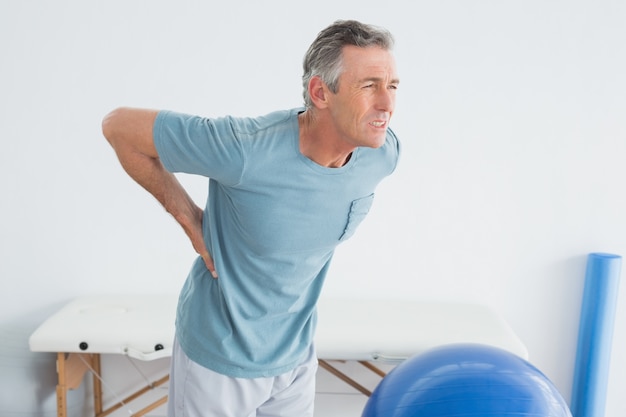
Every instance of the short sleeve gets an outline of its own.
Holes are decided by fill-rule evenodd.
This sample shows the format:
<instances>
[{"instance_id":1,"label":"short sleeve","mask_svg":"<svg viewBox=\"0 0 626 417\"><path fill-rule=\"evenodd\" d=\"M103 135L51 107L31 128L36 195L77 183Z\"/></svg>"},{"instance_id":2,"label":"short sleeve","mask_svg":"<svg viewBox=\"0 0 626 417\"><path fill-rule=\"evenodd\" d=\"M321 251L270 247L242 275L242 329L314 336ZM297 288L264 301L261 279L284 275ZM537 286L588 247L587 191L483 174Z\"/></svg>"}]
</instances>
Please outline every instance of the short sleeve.
<instances>
[{"instance_id":1,"label":"short sleeve","mask_svg":"<svg viewBox=\"0 0 626 417\"><path fill-rule=\"evenodd\" d=\"M205 176L225 184L232 185L238 183L241 177L244 160L241 145L236 133L234 126L235 121L231 118L220 118L212 119L168 111L162 111L157 115L153 128L153 136L156 149L165 168L171 172L180 172Z\"/></svg>"}]
</instances>

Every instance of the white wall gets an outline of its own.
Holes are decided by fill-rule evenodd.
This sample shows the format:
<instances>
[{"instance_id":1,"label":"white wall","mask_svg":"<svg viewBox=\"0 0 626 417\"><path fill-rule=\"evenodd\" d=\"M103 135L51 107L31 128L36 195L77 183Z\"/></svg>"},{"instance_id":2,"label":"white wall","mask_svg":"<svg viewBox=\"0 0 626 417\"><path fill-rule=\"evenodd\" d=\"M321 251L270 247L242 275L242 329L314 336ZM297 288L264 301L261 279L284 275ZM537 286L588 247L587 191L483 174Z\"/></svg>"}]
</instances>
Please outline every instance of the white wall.
<instances>
[{"instance_id":1,"label":"white wall","mask_svg":"<svg viewBox=\"0 0 626 417\"><path fill-rule=\"evenodd\" d=\"M532 362L546 373L569 401L586 255L597 250L626 255L626 76L626 3L619 1L392 1L321 1L309 4L291 1L100 1L58 0L54 2L9 0L0 4L0 190L0 275L4 288L1 297L0 375L20 374L19 384L0 379L0 392L15 392L17 386L33 391L31 402L50 401L52 382L35 363L37 355L23 353L29 332L52 311L75 296L96 293L177 292L194 255L180 229L149 196L125 176L99 130L103 114L119 105L166 108L209 115L254 115L301 104L300 67L303 53L319 30L339 18L354 18L388 27L397 37L396 53L402 82L393 126L404 142L401 169L381 185L374 208L354 239L338 250L326 292L335 295L444 299L486 303L502 313L529 347ZM626 415L626 405L618 392L626 374L626 293L622 289L616 324L607 417ZM183 177L195 198L202 202L206 193L203 179ZM0 410L14 396L0 397Z\"/></svg>"}]
</instances>

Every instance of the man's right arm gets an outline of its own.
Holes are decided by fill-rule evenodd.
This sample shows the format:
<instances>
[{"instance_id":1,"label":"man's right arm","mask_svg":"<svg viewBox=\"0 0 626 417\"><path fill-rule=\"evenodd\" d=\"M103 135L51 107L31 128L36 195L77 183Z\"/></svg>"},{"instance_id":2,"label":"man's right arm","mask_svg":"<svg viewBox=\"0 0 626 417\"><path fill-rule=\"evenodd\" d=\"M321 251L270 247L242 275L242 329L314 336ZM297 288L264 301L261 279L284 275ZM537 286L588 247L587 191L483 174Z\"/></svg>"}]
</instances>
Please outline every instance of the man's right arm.
<instances>
[{"instance_id":1,"label":"man's right arm","mask_svg":"<svg viewBox=\"0 0 626 417\"><path fill-rule=\"evenodd\" d=\"M202 223L203 211L194 202L173 174L166 170L160 161L153 137L153 126L158 112L153 110L129 108L119 108L106 115L102 123L102 130L105 137L113 148L123 168L134 180L155 197L183 228L197 253L201 255L207 267L214 277L217 277L212 259L206 248L202 233Z\"/></svg>"}]
</instances>

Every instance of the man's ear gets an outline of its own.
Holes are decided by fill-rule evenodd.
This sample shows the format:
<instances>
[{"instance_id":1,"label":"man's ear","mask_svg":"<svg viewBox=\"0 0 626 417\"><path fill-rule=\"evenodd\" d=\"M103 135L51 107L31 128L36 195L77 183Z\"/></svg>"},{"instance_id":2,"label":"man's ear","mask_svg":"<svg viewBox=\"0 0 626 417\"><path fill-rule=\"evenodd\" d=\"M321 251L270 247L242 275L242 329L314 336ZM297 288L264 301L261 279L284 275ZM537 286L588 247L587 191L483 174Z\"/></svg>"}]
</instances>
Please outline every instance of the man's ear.
<instances>
[{"instance_id":1,"label":"man's ear","mask_svg":"<svg viewBox=\"0 0 626 417\"><path fill-rule=\"evenodd\" d=\"M329 89L319 76L315 76L310 79L308 87L309 94L314 105L319 108L325 108L328 104L327 100L330 93Z\"/></svg>"}]
</instances>

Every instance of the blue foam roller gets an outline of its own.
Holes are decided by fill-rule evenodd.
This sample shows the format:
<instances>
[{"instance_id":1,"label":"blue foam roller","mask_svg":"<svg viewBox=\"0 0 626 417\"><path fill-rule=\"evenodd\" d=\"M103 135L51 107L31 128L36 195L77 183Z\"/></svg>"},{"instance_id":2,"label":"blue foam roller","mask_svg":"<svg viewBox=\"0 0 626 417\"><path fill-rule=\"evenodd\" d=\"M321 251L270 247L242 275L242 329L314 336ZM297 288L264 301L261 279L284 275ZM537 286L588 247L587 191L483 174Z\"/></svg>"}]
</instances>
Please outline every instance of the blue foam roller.
<instances>
[{"instance_id":1,"label":"blue foam roller","mask_svg":"<svg viewBox=\"0 0 626 417\"><path fill-rule=\"evenodd\" d=\"M604 253L592 253L588 256L580 320L571 405L571 409L573 417L593 417L604 416L613 333L618 293L621 262L621 256Z\"/></svg>"}]
</instances>

